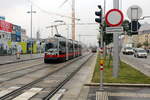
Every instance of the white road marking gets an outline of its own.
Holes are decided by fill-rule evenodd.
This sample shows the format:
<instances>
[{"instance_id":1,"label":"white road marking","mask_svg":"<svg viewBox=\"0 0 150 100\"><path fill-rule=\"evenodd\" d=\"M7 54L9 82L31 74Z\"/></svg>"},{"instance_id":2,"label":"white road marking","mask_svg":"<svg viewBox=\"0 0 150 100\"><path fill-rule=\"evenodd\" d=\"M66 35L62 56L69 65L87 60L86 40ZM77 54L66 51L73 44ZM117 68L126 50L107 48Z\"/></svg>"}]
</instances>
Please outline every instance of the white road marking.
<instances>
[{"instance_id":1,"label":"white road marking","mask_svg":"<svg viewBox=\"0 0 150 100\"><path fill-rule=\"evenodd\" d=\"M36 94L42 90L42 88L32 88L30 89L17 97L11 100L28 100L29 99Z\"/></svg>"},{"instance_id":2,"label":"white road marking","mask_svg":"<svg viewBox=\"0 0 150 100\"><path fill-rule=\"evenodd\" d=\"M150 94L136 93L108 93L108 96L119 96L132 97L145 98L150 98Z\"/></svg>"},{"instance_id":3,"label":"white road marking","mask_svg":"<svg viewBox=\"0 0 150 100\"><path fill-rule=\"evenodd\" d=\"M126 97L131 97L144 98L150 98L150 94L138 93L118 93L104 92L96 92L96 100L108 100L108 96L113 96Z\"/></svg>"},{"instance_id":4,"label":"white road marking","mask_svg":"<svg viewBox=\"0 0 150 100\"><path fill-rule=\"evenodd\" d=\"M60 100L60 99L66 91L66 89L61 89L49 100Z\"/></svg>"},{"instance_id":5,"label":"white road marking","mask_svg":"<svg viewBox=\"0 0 150 100\"><path fill-rule=\"evenodd\" d=\"M108 100L108 93L106 92L96 92L96 100Z\"/></svg>"},{"instance_id":6,"label":"white road marking","mask_svg":"<svg viewBox=\"0 0 150 100\"><path fill-rule=\"evenodd\" d=\"M11 87L5 90L0 91L0 97L1 97L17 89L21 87Z\"/></svg>"}]
</instances>

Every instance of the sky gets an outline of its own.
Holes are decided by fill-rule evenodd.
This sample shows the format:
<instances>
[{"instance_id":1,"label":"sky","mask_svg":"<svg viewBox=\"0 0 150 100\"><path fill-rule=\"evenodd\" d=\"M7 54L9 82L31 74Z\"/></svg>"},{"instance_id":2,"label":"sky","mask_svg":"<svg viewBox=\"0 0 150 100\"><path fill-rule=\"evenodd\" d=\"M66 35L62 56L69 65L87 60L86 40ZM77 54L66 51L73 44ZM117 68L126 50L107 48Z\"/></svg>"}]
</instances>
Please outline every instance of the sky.
<instances>
[{"instance_id":1,"label":"sky","mask_svg":"<svg viewBox=\"0 0 150 100\"><path fill-rule=\"evenodd\" d=\"M71 26L68 24L71 24L71 19L67 17L63 17L56 15L56 13L61 15L70 16L71 16L71 1L73 0L70 0L62 6L60 8L60 5L66 0L1 0L0 7L0 16L5 16L7 21L17 25L19 25L23 28L27 30L27 34L30 38L30 14L27 13L27 11L30 11L31 4L31 2L33 6L33 10L37 12L33 14L33 37L36 37L36 33L39 29L42 38L46 38L50 36L52 36L51 29L47 29L46 27L54 24L61 24L53 21L59 20L63 20L68 25L60 26L58 28L59 33L67 37L67 33L69 32L69 38L71 38ZM102 5L103 7L104 1L105 0L75 0L76 4L75 2L76 8L75 6L76 14L76 18L80 18L80 21L76 21L76 23L95 23L95 17L96 19L95 13L98 9L97 5ZM80 40L84 43L86 43L92 45L96 45L97 43L98 25L96 24L94 25L77 25L76 28L76 40L79 40L79 35L83 36L80 36ZM120 0L120 8L122 11L125 17L125 19L128 19L127 14L127 10L130 6L134 5L138 5L142 8L143 12L142 16L150 16L149 6L150 2L150 0ZM106 0L106 12L111 9L113 8L113 0ZM143 19L145 20L139 22L143 23L145 22L150 23L150 19ZM85 36L87 35L94 35L92 36ZM55 34L55 29L54 32Z\"/></svg>"}]
</instances>

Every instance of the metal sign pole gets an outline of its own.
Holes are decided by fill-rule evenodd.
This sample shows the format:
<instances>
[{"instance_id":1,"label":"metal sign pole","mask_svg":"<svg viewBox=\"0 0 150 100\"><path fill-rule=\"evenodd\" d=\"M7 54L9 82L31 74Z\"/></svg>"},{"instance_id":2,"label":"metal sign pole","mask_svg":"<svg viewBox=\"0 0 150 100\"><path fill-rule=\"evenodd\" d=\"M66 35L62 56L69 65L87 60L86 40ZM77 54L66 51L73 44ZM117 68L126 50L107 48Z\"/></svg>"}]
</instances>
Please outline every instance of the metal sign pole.
<instances>
[{"instance_id":1,"label":"metal sign pole","mask_svg":"<svg viewBox=\"0 0 150 100\"><path fill-rule=\"evenodd\" d=\"M113 36L113 40L114 44L113 49L113 77L117 78L118 77L119 67L119 34L114 33ZM119 9L119 0L113 0L113 3L114 9Z\"/></svg>"}]
</instances>

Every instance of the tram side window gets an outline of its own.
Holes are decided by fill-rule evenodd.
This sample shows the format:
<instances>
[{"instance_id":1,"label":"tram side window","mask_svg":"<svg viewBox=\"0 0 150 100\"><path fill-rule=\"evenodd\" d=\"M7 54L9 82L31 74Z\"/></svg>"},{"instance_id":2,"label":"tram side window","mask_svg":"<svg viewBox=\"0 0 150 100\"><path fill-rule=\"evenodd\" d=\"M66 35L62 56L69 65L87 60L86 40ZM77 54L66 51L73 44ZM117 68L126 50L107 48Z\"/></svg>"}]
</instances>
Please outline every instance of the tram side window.
<instances>
[{"instance_id":1,"label":"tram side window","mask_svg":"<svg viewBox=\"0 0 150 100\"><path fill-rule=\"evenodd\" d=\"M82 46L80 44L79 47L80 51L82 48Z\"/></svg>"},{"instance_id":2,"label":"tram side window","mask_svg":"<svg viewBox=\"0 0 150 100\"><path fill-rule=\"evenodd\" d=\"M59 50L60 48L60 53L65 54L66 52L66 42L64 41L60 41Z\"/></svg>"},{"instance_id":3,"label":"tram side window","mask_svg":"<svg viewBox=\"0 0 150 100\"><path fill-rule=\"evenodd\" d=\"M69 44L69 51L72 52L73 52L73 43L71 41Z\"/></svg>"},{"instance_id":4,"label":"tram side window","mask_svg":"<svg viewBox=\"0 0 150 100\"><path fill-rule=\"evenodd\" d=\"M77 43L76 45L75 43L75 49L79 48L78 47Z\"/></svg>"},{"instance_id":5,"label":"tram side window","mask_svg":"<svg viewBox=\"0 0 150 100\"><path fill-rule=\"evenodd\" d=\"M64 41L60 41L60 46L61 48L65 48L66 46L66 42Z\"/></svg>"},{"instance_id":6,"label":"tram side window","mask_svg":"<svg viewBox=\"0 0 150 100\"><path fill-rule=\"evenodd\" d=\"M68 46L69 53L70 52L72 52L71 47L71 43L69 41Z\"/></svg>"}]
</instances>

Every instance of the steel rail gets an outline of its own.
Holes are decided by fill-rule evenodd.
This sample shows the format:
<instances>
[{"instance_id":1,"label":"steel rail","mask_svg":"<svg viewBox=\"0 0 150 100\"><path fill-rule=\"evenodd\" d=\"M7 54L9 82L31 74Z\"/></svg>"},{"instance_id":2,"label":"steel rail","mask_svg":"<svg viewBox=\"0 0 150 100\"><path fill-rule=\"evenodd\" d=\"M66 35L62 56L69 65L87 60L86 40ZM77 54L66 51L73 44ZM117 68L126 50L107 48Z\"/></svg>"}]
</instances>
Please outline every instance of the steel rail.
<instances>
[{"instance_id":1,"label":"steel rail","mask_svg":"<svg viewBox=\"0 0 150 100\"><path fill-rule=\"evenodd\" d=\"M6 82L6 81L10 81L24 76L28 74L32 74L33 73L44 69L49 67L51 65L46 65L48 66L45 66L41 68L39 68L35 70L28 72L18 76L14 77L10 79L8 79L4 81L0 82L0 84L2 84ZM39 65L40 65L40 64L39 63ZM37 66L36 65L36 67L37 67Z\"/></svg>"},{"instance_id":2,"label":"steel rail","mask_svg":"<svg viewBox=\"0 0 150 100\"><path fill-rule=\"evenodd\" d=\"M57 69L50 73L44 76L39 78L40 79L35 80L30 83L23 86L7 94L1 97L0 96L0 100L4 100L8 99L8 98L13 96L17 94L19 95L23 90L32 88L32 86L40 82L49 76L57 72L66 67L68 67L68 66L76 61L77 61L87 55L83 55L85 56L82 56L78 58L76 58L76 59L71 61L71 62L68 63L70 64L67 64L58 69Z\"/></svg>"},{"instance_id":3,"label":"steel rail","mask_svg":"<svg viewBox=\"0 0 150 100\"><path fill-rule=\"evenodd\" d=\"M83 62L85 63L83 63L74 71L63 81L54 89L42 100L49 100L63 87L74 75L75 77L75 75L82 67L91 57L92 56L94 55L92 54L87 58L89 59L85 59L87 60Z\"/></svg>"}]
</instances>

